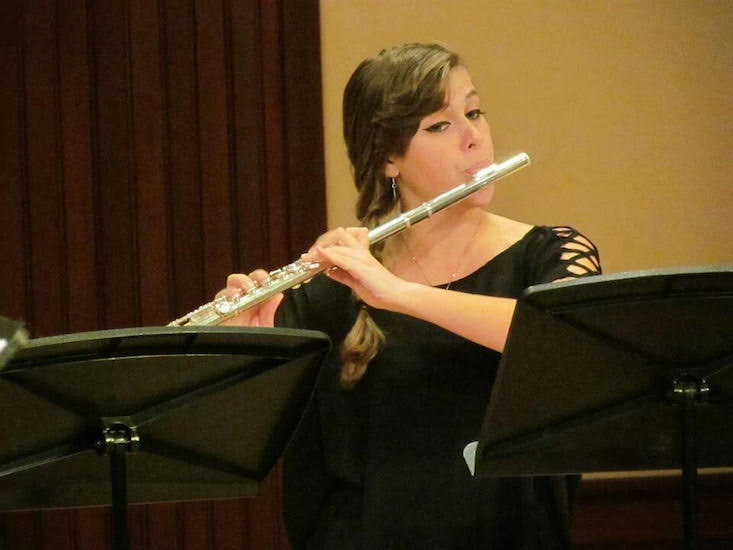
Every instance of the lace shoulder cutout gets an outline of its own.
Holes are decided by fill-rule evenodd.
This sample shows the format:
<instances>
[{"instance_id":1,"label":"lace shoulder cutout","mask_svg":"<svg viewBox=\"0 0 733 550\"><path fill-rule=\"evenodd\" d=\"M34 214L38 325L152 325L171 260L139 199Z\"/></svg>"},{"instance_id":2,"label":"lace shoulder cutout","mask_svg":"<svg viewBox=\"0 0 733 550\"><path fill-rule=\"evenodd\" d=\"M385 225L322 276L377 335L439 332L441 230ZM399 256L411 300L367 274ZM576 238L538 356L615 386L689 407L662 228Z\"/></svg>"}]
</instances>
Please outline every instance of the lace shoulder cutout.
<instances>
[{"instance_id":1,"label":"lace shoulder cutout","mask_svg":"<svg viewBox=\"0 0 733 550\"><path fill-rule=\"evenodd\" d=\"M567 276L557 280L568 280L580 277L597 274L601 274L601 268L598 249L591 241L581 234L574 228L566 226L558 226L550 228L561 240L561 253L560 260L565 266Z\"/></svg>"}]
</instances>

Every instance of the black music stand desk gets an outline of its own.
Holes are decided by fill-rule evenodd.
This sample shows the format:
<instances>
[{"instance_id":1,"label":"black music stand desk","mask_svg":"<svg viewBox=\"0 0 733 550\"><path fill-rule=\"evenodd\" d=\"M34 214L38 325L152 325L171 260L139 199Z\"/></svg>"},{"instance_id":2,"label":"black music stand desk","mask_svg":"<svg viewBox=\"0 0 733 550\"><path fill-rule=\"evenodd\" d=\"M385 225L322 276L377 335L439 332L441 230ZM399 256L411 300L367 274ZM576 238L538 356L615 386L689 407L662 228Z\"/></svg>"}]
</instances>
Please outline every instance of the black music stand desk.
<instances>
[{"instance_id":1,"label":"black music stand desk","mask_svg":"<svg viewBox=\"0 0 733 550\"><path fill-rule=\"evenodd\" d=\"M732 266L648 271L594 277L530 287L518 302L504 354L500 364L475 455L475 476L515 476L683 468L686 542L692 548L697 534L697 507L695 488L697 467L723 467L733 465L733 273Z\"/></svg>"},{"instance_id":2,"label":"black music stand desk","mask_svg":"<svg viewBox=\"0 0 733 550\"><path fill-rule=\"evenodd\" d=\"M115 549L128 547L126 512L127 503L173 501L253 496L280 456L301 417L330 344L326 334L303 330L224 327L160 327L83 333L31 340L0 373L0 510L14 510L113 504Z\"/></svg>"}]
</instances>

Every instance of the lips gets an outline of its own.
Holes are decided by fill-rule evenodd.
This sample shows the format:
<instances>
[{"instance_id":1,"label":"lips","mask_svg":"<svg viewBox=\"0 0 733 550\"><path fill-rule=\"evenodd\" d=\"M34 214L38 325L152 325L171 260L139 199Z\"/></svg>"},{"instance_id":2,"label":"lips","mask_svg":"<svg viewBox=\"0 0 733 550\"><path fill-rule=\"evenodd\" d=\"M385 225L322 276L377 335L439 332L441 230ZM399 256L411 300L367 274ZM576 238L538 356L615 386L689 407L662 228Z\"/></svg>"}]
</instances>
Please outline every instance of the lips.
<instances>
[{"instance_id":1,"label":"lips","mask_svg":"<svg viewBox=\"0 0 733 550\"><path fill-rule=\"evenodd\" d=\"M465 173L472 177L478 172L483 169L488 167L492 164L490 160L484 160L470 166L468 169L464 170Z\"/></svg>"}]
</instances>

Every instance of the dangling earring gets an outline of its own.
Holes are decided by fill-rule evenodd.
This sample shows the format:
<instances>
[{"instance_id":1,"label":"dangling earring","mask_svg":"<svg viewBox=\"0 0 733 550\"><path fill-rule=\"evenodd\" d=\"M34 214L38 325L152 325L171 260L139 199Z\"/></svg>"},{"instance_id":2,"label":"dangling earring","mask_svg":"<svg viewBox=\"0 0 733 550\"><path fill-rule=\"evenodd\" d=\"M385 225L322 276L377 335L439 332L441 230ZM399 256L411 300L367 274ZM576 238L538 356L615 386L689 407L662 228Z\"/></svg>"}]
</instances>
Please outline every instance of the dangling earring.
<instances>
[{"instance_id":1,"label":"dangling earring","mask_svg":"<svg viewBox=\"0 0 733 550\"><path fill-rule=\"evenodd\" d=\"M391 177L389 178L391 185L393 202L397 203L398 199L398 191L395 178Z\"/></svg>"}]
</instances>

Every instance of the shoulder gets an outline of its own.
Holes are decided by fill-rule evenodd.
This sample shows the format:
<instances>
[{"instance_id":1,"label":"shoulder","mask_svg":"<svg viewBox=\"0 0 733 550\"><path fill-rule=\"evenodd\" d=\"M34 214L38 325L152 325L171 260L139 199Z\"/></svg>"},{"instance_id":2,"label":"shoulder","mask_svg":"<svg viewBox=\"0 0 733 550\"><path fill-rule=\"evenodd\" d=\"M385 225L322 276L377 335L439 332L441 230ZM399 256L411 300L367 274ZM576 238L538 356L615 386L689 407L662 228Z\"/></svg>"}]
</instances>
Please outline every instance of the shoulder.
<instances>
[{"instance_id":1,"label":"shoulder","mask_svg":"<svg viewBox=\"0 0 733 550\"><path fill-rule=\"evenodd\" d=\"M527 253L533 265L533 270L542 283L599 274L601 273L600 254L594 243L585 235L573 227L569 226L537 226L527 234Z\"/></svg>"},{"instance_id":2,"label":"shoulder","mask_svg":"<svg viewBox=\"0 0 733 550\"><path fill-rule=\"evenodd\" d=\"M533 232L534 226L508 218L491 213L488 214L491 231L490 240L495 248L492 255L497 255L527 238Z\"/></svg>"},{"instance_id":3,"label":"shoulder","mask_svg":"<svg viewBox=\"0 0 733 550\"><path fill-rule=\"evenodd\" d=\"M495 227L497 232L502 238L508 242L514 243L520 240L532 230L535 226L522 222L494 214L490 212L489 217L491 224Z\"/></svg>"}]
</instances>

